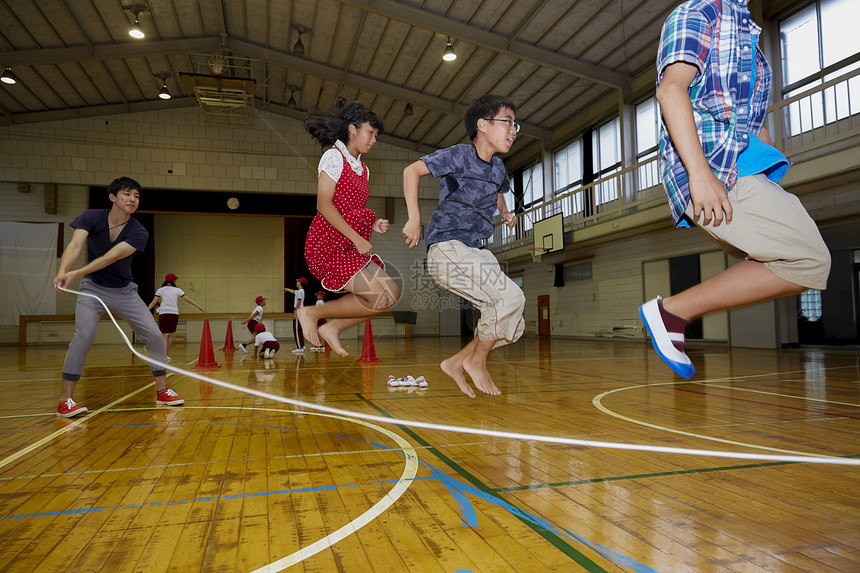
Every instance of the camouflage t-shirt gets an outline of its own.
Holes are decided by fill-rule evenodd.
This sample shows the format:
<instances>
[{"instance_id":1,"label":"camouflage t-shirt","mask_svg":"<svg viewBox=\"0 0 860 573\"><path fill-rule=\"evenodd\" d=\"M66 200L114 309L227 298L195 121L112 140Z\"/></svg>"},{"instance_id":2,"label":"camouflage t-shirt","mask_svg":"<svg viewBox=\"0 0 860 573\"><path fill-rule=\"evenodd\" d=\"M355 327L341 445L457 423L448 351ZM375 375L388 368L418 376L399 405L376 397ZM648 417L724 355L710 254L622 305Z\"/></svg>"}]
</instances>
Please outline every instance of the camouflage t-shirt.
<instances>
[{"instance_id":1,"label":"camouflage t-shirt","mask_svg":"<svg viewBox=\"0 0 860 573\"><path fill-rule=\"evenodd\" d=\"M459 144L421 157L433 178L441 177L439 204L432 215L427 229L426 242L428 249L433 243L456 239L471 247L482 247L481 240L492 235L494 228L492 218L495 211L498 194L506 192L509 186L509 178L501 159L495 155L489 163L479 157L473 144Z\"/></svg>"}]
</instances>

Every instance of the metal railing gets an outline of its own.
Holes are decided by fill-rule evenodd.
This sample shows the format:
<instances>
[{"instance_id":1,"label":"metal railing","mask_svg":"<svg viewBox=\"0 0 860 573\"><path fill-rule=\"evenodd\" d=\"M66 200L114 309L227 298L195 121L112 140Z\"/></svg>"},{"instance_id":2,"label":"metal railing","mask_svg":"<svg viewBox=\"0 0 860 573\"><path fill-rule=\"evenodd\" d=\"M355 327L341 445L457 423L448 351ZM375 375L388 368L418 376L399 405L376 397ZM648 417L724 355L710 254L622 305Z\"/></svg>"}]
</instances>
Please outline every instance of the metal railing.
<instances>
[{"instance_id":1,"label":"metal railing","mask_svg":"<svg viewBox=\"0 0 860 573\"><path fill-rule=\"evenodd\" d=\"M860 135L860 66L834 78L786 98L772 105L769 110L770 124L774 126L774 140L786 156L805 152L852 137Z\"/></svg>"},{"instance_id":2,"label":"metal railing","mask_svg":"<svg viewBox=\"0 0 860 573\"><path fill-rule=\"evenodd\" d=\"M518 214L518 222L516 228L510 229L497 219L493 236L486 241L487 246L495 250L504 250L532 243L532 230L535 222L560 213L564 214L564 230L568 231L592 223L618 216L630 210L646 204L664 200L665 196L657 172L657 158L654 157L580 187L568 191Z\"/></svg>"}]
</instances>

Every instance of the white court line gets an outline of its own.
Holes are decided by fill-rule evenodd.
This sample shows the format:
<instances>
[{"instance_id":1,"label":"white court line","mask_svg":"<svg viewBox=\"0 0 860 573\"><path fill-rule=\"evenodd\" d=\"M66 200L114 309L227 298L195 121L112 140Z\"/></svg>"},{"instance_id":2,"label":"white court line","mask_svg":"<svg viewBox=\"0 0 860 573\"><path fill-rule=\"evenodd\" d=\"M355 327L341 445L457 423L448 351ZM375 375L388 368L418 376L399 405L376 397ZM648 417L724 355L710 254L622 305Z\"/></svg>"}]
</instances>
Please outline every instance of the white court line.
<instances>
[{"instance_id":1,"label":"white court line","mask_svg":"<svg viewBox=\"0 0 860 573\"><path fill-rule=\"evenodd\" d=\"M730 386L712 383L707 381L698 382L696 383L713 387L728 389L734 391L738 391L762 394L771 396L788 398L800 400L853 407L860 407L860 404L835 401L803 396L799 396L753 389L740 387L741 386Z\"/></svg>"},{"instance_id":2,"label":"white court line","mask_svg":"<svg viewBox=\"0 0 860 573\"><path fill-rule=\"evenodd\" d=\"M817 463L860 466L860 459L818 456L813 454L795 455L778 455L668 447L637 444L605 442L497 431L475 428L445 425L386 417L343 410L309 402L300 401L225 382L206 376L178 368L143 355L136 350L118 324L107 306L96 296L66 289L60 289L66 292L96 299L101 303L119 333L132 353L148 363L221 387L267 399L313 410L386 424L403 425L409 427L497 437L526 441L532 441L598 448L617 449L726 458L807 463Z\"/></svg>"},{"instance_id":3,"label":"white court line","mask_svg":"<svg viewBox=\"0 0 860 573\"><path fill-rule=\"evenodd\" d=\"M602 400L607 396L613 393L636 389L646 389L657 386L675 386L679 384L687 384L691 382L670 382L631 386L607 391L595 396L592 400L593 405L599 410L611 416L624 421L662 431L738 446L783 453L792 456L809 456L813 458L819 458L829 459L828 455L787 450L744 442L740 442L671 428L622 415L610 409L602 404ZM711 386L707 381L693 383Z\"/></svg>"},{"instance_id":4,"label":"white court line","mask_svg":"<svg viewBox=\"0 0 860 573\"><path fill-rule=\"evenodd\" d=\"M308 558L333 545L352 534L375 519L393 505L396 500L403 495L413 482L419 466L417 453L410 443L400 436L391 431L373 424L348 417L308 412L300 412L304 415L314 415L343 420L348 422L361 424L385 434L398 443L405 457L406 463L402 474L395 486L383 498L362 514L352 521L325 537L289 555L258 569L253 573L269 573L283 570Z\"/></svg>"}]
</instances>

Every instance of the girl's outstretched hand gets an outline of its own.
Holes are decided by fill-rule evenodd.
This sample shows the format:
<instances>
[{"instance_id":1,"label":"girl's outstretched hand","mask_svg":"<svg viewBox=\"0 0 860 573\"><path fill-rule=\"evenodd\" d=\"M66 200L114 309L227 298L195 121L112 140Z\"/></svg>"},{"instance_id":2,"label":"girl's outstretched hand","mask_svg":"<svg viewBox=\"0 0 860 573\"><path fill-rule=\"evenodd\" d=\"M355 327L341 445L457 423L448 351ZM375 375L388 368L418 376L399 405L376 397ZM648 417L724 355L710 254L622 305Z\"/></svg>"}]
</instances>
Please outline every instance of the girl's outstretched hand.
<instances>
[{"instance_id":1,"label":"girl's outstretched hand","mask_svg":"<svg viewBox=\"0 0 860 573\"><path fill-rule=\"evenodd\" d=\"M389 220L385 219L377 219L374 224L372 228L374 232L383 234L387 232L390 226Z\"/></svg>"},{"instance_id":2,"label":"girl's outstretched hand","mask_svg":"<svg viewBox=\"0 0 860 573\"><path fill-rule=\"evenodd\" d=\"M373 254L373 250L372 246L369 241L359 237L359 239L353 242L359 254L365 256L369 256Z\"/></svg>"},{"instance_id":3,"label":"girl's outstretched hand","mask_svg":"<svg viewBox=\"0 0 860 573\"><path fill-rule=\"evenodd\" d=\"M417 245L420 239L421 228L420 221L411 219L403 226L402 235L405 239L406 244L411 248Z\"/></svg>"}]
</instances>

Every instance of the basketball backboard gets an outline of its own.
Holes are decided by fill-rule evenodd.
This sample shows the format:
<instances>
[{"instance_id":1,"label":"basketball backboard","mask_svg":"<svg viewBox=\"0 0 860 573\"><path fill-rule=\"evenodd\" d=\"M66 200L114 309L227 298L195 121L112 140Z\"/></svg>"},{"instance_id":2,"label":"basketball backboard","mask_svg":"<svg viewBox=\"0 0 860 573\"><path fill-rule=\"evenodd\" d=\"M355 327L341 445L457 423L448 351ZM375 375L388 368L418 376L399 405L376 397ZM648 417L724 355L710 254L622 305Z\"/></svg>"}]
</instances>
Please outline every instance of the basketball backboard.
<instances>
[{"instance_id":1,"label":"basketball backboard","mask_svg":"<svg viewBox=\"0 0 860 573\"><path fill-rule=\"evenodd\" d=\"M535 222L533 226L534 250L542 250L544 254L564 250L563 235L563 214L558 214Z\"/></svg>"}]
</instances>

